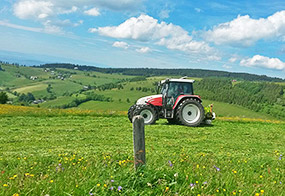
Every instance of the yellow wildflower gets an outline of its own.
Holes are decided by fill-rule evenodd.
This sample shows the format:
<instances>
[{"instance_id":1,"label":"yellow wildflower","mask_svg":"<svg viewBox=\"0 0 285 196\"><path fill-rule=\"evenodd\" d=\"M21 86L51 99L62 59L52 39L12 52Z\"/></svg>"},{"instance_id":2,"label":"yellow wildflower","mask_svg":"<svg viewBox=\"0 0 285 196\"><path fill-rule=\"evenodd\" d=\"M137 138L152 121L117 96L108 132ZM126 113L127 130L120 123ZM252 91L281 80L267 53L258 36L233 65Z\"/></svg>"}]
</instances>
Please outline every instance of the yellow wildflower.
<instances>
[{"instance_id":1,"label":"yellow wildflower","mask_svg":"<svg viewBox=\"0 0 285 196\"><path fill-rule=\"evenodd\" d=\"M165 190L166 193L169 189L169 187L166 187Z\"/></svg>"},{"instance_id":2,"label":"yellow wildflower","mask_svg":"<svg viewBox=\"0 0 285 196\"><path fill-rule=\"evenodd\" d=\"M3 187L8 187L8 184L3 184Z\"/></svg>"},{"instance_id":3,"label":"yellow wildflower","mask_svg":"<svg viewBox=\"0 0 285 196\"><path fill-rule=\"evenodd\" d=\"M100 187L100 184L97 184L97 187Z\"/></svg>"}]
</instances>

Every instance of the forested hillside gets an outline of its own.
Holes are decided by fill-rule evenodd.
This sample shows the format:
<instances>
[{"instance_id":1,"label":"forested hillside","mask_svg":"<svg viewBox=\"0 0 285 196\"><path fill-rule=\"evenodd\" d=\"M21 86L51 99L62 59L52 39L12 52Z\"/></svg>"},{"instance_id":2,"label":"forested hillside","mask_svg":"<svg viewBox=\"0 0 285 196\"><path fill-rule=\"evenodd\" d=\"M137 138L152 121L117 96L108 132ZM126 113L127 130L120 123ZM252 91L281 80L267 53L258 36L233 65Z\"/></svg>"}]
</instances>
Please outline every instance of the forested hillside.
<instances>
[{"instance_id":1,"label":"forested hillside","mask_svg":"<svg viewBox=\"0 0 285 196\"><path fill-rule=\"evenodd\" d=\"M46 64L39 66L42 68L60 68L75 69L83 71L93 71L105 73L118 73L126 75L145 76L175 76L180 75L178 76L199 77L203 78L210 77L222 77L234 79L239 79L251 81L269 81L280 82L285 81L279 78L275 78L262 75L258 75L246 73L237 73L222 71L209 70L195 69L162 69L150 68L152 69L146 68L102 68L90 66L83 66L71 64Z\"/></svg>"},{"instance_id":2,"label":"forested hillside","mask_svg":"<svg viewBox=\"0 0 285 196\"><path fill-rule=\"evenodd\" d=\"M245 81L234 83L230 80L224 79L208 78L196 82L195 86L196 88L196 93L201 95L203 99L208 99L227 103L240 105L247 108L257 112L263 112L271 115L277 117L285 119L285 105L284 86L278 84L265 82L253 82Z\"/></svg>"}]
</instances>

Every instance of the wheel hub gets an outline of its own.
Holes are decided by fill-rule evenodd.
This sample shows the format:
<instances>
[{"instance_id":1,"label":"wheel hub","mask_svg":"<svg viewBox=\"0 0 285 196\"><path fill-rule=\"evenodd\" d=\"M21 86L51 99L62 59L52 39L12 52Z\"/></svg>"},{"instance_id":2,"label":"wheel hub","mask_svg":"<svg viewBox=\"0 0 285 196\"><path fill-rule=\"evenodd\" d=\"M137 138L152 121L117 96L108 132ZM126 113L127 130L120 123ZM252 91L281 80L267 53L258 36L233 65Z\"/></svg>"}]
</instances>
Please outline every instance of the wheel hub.
<instances>
[{"instance_id":1,"label":"wheel hub","mask_svg":"<svg viewBox=\"0 0 285 196\"><path fill-rule=\"evenodd\" d=\"M150 123L153 119L154 117L151 111L147 109L145 109L141 111L140 114L144 119L145 124Z\"/></svg>"},{"instance_id":2,"label":"wheel hub","mask_svg":"<svg viewBox=\"0 0 285 196\"><path fill-rule=\"evenodd\" d=\"M199 106L197 106L193 104L187 104L182 110L182 116L184 120L188 123L194 123L198 120L199 120L201 113L198 107Z\"/></svg>"}]
</instances>

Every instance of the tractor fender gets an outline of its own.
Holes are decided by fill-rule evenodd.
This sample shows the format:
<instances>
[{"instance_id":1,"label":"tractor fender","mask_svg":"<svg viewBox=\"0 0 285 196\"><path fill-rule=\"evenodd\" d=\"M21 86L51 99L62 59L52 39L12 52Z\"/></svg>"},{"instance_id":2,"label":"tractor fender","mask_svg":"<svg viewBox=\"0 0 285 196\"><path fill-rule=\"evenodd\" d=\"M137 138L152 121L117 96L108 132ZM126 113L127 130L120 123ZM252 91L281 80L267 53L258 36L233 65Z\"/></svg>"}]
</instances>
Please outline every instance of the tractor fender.
<instances>
[{"instance_id":1,"label":"tractor fender","mask_svg":"<svg viewBox=\"0 0 285 196\"><path fill-rule=\"evenodd\" d=\"M153 95L145 97L143 97L137 100L136 104L139 105L152 104L150 105L157 106L162 106L162 95L160 94L156 95Z\"/></svg>"},{"instance_id":2,"label":"tractor fender","mask_svg":"<svg viewBox=\"0 0 285 196\"><path fill-rule=\"evenodd\" d=\"M178 96L175 103L173 107L173 111L184 99L190 98L198 100L200 102L202 102L201 97L197 95L182 95Z\"/></svg>"}]
</instances>

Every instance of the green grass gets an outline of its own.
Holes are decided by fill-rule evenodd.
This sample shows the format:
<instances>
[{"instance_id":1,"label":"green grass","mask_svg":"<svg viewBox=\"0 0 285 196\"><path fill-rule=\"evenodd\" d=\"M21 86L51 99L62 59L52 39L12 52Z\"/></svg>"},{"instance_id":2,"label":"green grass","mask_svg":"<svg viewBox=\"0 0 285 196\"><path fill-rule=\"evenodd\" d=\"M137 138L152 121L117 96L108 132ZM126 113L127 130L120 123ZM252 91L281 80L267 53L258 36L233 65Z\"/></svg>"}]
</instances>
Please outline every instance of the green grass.
<instances>
[{"instance_id":1,"label":"green grass","mask_svg":"<svg viewBox=\"0 0 285 196\"><path fill-rule=\"evenodd\" d=\"M235 117L248 118L263 119L267 119L271 120L275 119L274 117L261 113L255 112L240 106L224 103L215 101L203 100L203 105L206 106L213 103L214 105L213 109L217 116L218 117ZM116 98L114 102L87 101L89 102L87 102L83 103L78 106L79 109L102 110L108 110L123 111L127 111L132 104L133 104L135 99L132 99L130 103L129 103L125 100L117 101ZM120 95L124 96L126 95L122 95L122 93L118 93L118 95Z\"/></svg>"},{"instance_id":2,"label":"green grass","mask_svg":"<svg viewBox=\"0 0 285 196\"><path fill-rule=\"evenodd\" d=\"M8 82L9 82L14 79L14 78L10 73L2 71L0 71L0 76L1 80L0 81L0 85L2 85Z\"/></svg>"},{"instance_id":3,"label":"green grass","mask_svg":"<svg viewBox=\"0 0 285 196\"><path fill-rule=\"evenodd\" d=\"M206 106L210 104L212 104L214 105L213 109L217 116L220 117L236 117L249 118L264 119L268 119L270 120L275 119L275 118L269 115L262 113L253 111L248 109L241 106L231 104L220 102L207 100L203 100L203 105Z\"/></svg>"},{"instance_id":4,"label":"green grass","mask_svg":"<svg viewBox=\"0 0 285 196\"><path fill-rule=\"evenodd\" d=\"M58 97L57 99L48 101L49 102L45 102L41 104L40 103L40 107L51 108L59 108L63 105L67 104L71 102L76 98L74 97L70 97L70 96L68 97L64 96L62 97Z\"/></svg>"},{"instance_id":5,"label":"green grass","mask_svg":"<svg viewBox=\"0 0 285 196\"><path fill-rule=\"evenodd\" d=\"M45 89L49 86L47 84L43 84L42 83L38 84L30 86L26 86L19 88L13 90L19 93L25 93L37 91L47 90Z\"/></svg>"},{"instance_id":6,"label":"green grass","mask_svg":"<svg viewBox=\"0 0 285 196\"><path fill-rule=\"evenodd\" d=\"M284 137L285 124L242 122L215 121L213 126L192 128L183 126L169 125L160 120L158 124L145 127L147 165L136 173L133 168L132 126L126 116L109 117L91 116L86 116L57 116L53 117L41 116L34 117L30 116L1 116L0 121L0 166L1 170L0 179L0 195L12 195L16 193L23 195L87 195L91 192L95 195L118 195L118 186L122 186L121 195L128 195L230 195L253 195L263 190L265 195L285 195L282 189L285 178L284 173L285 168L284 159L279 160L280 154L285 152ZM192 189L190 184L195 184ZM114 190L109 189L114 186Z\"/></svg>"},{"instance_id":7,"label":"green grass","mask_svg":"<svg viewBox=\"0 0 285 196\"><path fill-rule=\"evenodd\" d=\"M79 109L83 109L98 110L106 110L123 111L127 111L132 104L133 103L127 103L126 101L122 102L117 102L119 101L113 102L109 102L93 101L89 101L84 103L83 103L78 106Z\"/></svg>"},{"instance_id":8,"label":"green grass","mask_svg":"<svg viewBox=\"0 0 285 196\"><path fill-rule=\"evenodd\" d=\"M99 86L107 83L111 83L118 82L123 79L132 78L135 76L127 76L119 74L105 74L97 72L87 72L75 70L61 69L56 69L54 73L56 74L52 76L51 72L45 72L44 69L36 68L32 67L28 67L9 65L0 65L6 71L0 71L0 87L4 88L9 87L12 92L25 93L31 92L37 98L42 98L49 95L46 89L49 83L53 86L52 92L57 96L61 96L66 92L70 93L74 93L82 90L84 85ZM59 73L69 73L72 77L67 77L63 80L57 79L52 79L49 77L57 77ZM36 76L39 78L35 80L29 80L30 76Z\"/></svg>"}]
</instances>

